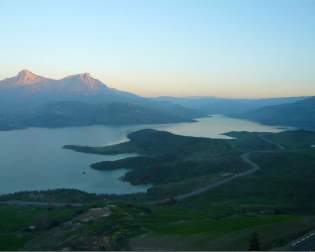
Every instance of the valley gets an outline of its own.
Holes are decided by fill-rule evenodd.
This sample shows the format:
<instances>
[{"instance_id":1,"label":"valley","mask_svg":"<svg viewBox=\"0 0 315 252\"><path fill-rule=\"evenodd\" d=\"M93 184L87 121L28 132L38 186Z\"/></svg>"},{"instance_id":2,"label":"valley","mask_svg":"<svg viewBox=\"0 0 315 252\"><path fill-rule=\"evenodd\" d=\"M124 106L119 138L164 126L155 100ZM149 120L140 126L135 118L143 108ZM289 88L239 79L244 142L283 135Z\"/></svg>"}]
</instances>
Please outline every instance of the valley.
<instances>
[{"instance_id":1,"label":"valley","mask_svg":"<svg viewBox=\"0 0 315 252\"><path fill-rule=\"evenodd\" d=\"M310 131L285 131L277 133L233 132L226 134L234 137L230 139L213 139L179 136L155 130L141 130L129 135L131 142L128 146L127 150L136 150L143 155L116 161L99 163L101 169L118 169L123 162L125 167L130 166L132 175L124 179L134 178L142 183L149 181L155 185L148 192L126 195L98 195L68 190L56 190L37 192L23 192L0 196L0 201L17 200L25 201L83 203L82 212L86 214L96 208L111 208L111 215L76 225L78 212L65 218L65 223L72 219L71 224L62 224L33 231L26 236L22 236L22 226L37 224L30 219L28 224L20 223L21 227L16 226L9 240L16 241L17 237L24 237L19 244L28 249L85 249L87 245L93 243L96 249L171 250L189 249L194 250L247 250L248 240L254 232L258 233L262 249L267 250L278 248L291 251L291 241L297 239L315 228L314 205L309 199L314 194L313 187L315 152L310 146L315 138L315 133ZM163 163L159 165L162 176L157 180L145 176L141 181L142 175L136 171L143 166L149 170L157 166L154 160L162 157L151 154L162 148L160 142L173 139L163 152L167 169L163 170ZM230 175L245 172L246 176L240 176L220 185L190 196L176 199L176 196L198 190L204 186L226 180ZM98 155L110 152L126 152L125 143L109 147L98 147ZM31 209L35 207L7 206L0 206L0 210L10 209L13 213L21 208ZM235 159L220 159L221 155L230 155L236 153ZM79 210L64 206L52 211ZM194 149L198 154L187 155L186 148ZM182 162L191 162L189 167L196 172L186 169ZM164 155L177 155L177 159L171 158L171 162ZM140 158L139 165L135 165L133 160ZM153 147L146 151L144 143ZM200 164L206 162L206 169ZM89 152L96 150L86 148ZM6 241L7 247L12 246ZM226 160L232 161L225 164ZM208 153L206 156L202 150ZM76 243L71 242L75 239Z\"/></svg>"}]
</instances>

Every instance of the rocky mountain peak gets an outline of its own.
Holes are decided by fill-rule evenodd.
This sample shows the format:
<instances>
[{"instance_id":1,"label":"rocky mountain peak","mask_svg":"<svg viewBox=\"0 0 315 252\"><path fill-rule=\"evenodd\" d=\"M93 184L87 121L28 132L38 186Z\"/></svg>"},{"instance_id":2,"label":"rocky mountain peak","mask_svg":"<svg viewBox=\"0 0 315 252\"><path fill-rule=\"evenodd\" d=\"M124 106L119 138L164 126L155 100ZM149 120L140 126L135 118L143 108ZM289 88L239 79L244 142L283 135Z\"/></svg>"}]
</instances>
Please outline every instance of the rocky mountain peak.
<instances>
[{"instance_id":1,"label":"rocky mountain peak","mask_svg":"<svg viewBox=\"0 0 315 252\"><path fill-rule=\"evenodd\" d=\"M20 71L16 77L16 84L25 84L29 85L30 84L34 84L47 81L48 79L44 77L40 76L37 75L26 69Z\"/></svg>"},{"instance_id":2,"label":"rocky mountain peak","mask_svg":"<svg viewBox=\"0 0 315 252\"><path fill-rule=\"evenodd\" d=\"M84 86L91 89L97 89L106 87L106 85L98 80L94 78L88 73L82 73L80 74L72 75L65 78L64 79L64 80L72 82L74 84Z\"/></svg>"}]
</instances>

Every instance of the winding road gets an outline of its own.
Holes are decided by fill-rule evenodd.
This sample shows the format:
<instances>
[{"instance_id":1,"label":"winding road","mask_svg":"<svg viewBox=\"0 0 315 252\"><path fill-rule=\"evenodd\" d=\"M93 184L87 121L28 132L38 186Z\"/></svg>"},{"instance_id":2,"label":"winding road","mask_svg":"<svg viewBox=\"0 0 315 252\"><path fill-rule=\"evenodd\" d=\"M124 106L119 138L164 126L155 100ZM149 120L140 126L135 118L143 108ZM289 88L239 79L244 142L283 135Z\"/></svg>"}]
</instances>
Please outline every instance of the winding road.
<instances>
[{"instance_id":1,"label":"winding road","mask_svg":"<svg viewBox=\"0 0 315 252\"><path fill-rule=\"evenodd\" d=\"M211 183L203 187L187 193L175 196L176 197L164 199L151 202L148 204L162 204L167 203L173 201L182 201L188 198L199 195L210 190L217 188L221 186L237 179L241 177L244 177L252 174L258 171L261 167L256 163L252 160L250 159L250 155L253 153L265 153L285 150L285 147L283 145L276 143L269 139L268 139L262 135L258 135L258 138L267 143L276 147L276 150L272 150L268 151L265 150L261 151L251 151L241 154L241 159L250 166L250 169L246 171L221 180L215 182L211 182Z\"/></svg>"},{"instance_id":2,"label":"winding road","mask_svg":"<svg viewBox=\"0 0 315 252\"><path fill-rule=\"evenodd\" d=\"M247 152L241 155L241 159L251 167L250 169L246 171L218 181L212 183L206 186L188 193L184 194L175 197L173 198L177 201L181 201L186 199L190 197L196 196L201 194L212 189L214 189L224 184L228 183L241 177L247 176L252 174L259 170L261 168L260 167L257 163L253 162L250 158L250 154L254 152Z\"/></svg>"},{"instance_id":3,"label":"winding road","mask_svg":"<svg viewBox=\"0 0 315 252\"><path fill-rule=\"evenodd\" d=\"M266 137L260 134L259 136L258 134L258 138L259 138L265 142L272 145L276 147L276 149L281 150L285 150L286 148L282 145L271 140L266 138Z\"/></svg>"}]
</instances>

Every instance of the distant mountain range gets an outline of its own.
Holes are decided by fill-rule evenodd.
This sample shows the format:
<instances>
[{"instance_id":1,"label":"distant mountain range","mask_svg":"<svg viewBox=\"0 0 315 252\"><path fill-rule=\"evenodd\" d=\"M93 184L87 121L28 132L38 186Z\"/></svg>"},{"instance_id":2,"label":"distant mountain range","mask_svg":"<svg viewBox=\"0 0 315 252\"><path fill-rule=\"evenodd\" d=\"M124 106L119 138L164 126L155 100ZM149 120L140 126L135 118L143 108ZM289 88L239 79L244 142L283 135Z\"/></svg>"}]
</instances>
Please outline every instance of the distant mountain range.
<instances>
[{"instance_id":1,"label":"distant mountain range","mask_svg":"<svg viewBox=\"0 0 315 252\"><path fill-rule=\"evenodd\" d=\"M27 70L22 70L17 76L0 81L0 94L1 100L3 99L7 102L16 105L20 103L26 103L30 105L47 102L60 101L78 101L82 102L84 101L94 103L103 102L107 103L121 101L127 102L128 101L137 102L144 101L144 98L133 94L116 90L108 87L100 81L92 77L87 73L69 76L59 80L55 80L33 74L33 73Z\"/></svg>"},{"instance_id":2,"label":"distant mountain range","mask_svg":"<svg viewBox=\"0 0 315 252\"><path fill-rule=\"evenodd\" d=\"M37 75L27 70L22 70L17 76L0 81L0 129L12 129L30 127L54 127L75 126L99 124L108 125L118 125L150 123L160 123L183 122L193 121L193 119L202 115L199 111L169 102L158 101L146 98L130 93L117 90L109 87L100 81L92 77L87 73L69 76L60 80L56 80Z\"/></svg>"},{"instance_id":3,"label":"distant mountain range","mask_svg":"<svg viewBox=\"0 0 315 252\"><path fill-rule=\"evenodd\" d=\"M239 99L229 98L207 97L185 97L181 98L175 97L158 97L157 100L162 101L172 102L179 105L184 106L188 108L195 109L203 113L210 114L222 114L230 116L235 116L250 111L267 106L277 105L295 102L305 99L307 97L291 97L277 98L255 99Z\"/></svg>"},{"instance_id":4,"label":"distant mountain range","mask_svg":"<svg viewBox=\"0 0 315 252\"><path fill-rule=\"evenodd\" d=\"M234 117L252 120L266 124L277 125L292 126L305 129L315 129L315 97L292 97L278 98L256 99L231 99L211 97L194 97L186 98L164 97L158 97L158 101L167 101L193 109L196 109L202 113L211 114L221 114Z\"/></svg>"},{"instance_id":5,"label":"distant mountain range","mask_svg":"<svg viewBox=\"0 0 315 252\"><path fill-rule=\"evenodd\" d=\"M59 80L52 79L37 75L27 70L22 70L17 76L5 79L0 81L0 129L5 130L29 127L52 127L81 126L98 124L105 125L117 125L182 122L191 122L196 118L214 114L220 114L253 120L268 124L276 124L315 129L315 97L295 97L260 99L232 99L212 97L169 97L147 98L111 88L105 84L86 73L69 76Z\"/></svg>"},{"instance_id":6,"label":"distant mountain range","mask_svg":"<svg viewBox=\"0 0 315 252\"><path fill-rule=\"evenodd\" d=\"M248 119L256 121L267 124L278 125L285 125L292 126L305 129L315 129L315 97L312 97L305 99L291 103L284 104L264 107L247 112L238 116Z\"/></svg>"}]
</instances>

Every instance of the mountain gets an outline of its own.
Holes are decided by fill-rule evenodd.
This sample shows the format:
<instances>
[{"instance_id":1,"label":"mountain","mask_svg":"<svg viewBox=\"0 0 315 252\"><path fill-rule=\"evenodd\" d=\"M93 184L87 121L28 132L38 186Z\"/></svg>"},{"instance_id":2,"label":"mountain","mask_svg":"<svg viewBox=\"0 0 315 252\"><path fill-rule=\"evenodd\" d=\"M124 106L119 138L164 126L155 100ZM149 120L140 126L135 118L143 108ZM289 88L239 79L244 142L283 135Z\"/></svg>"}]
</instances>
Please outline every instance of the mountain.
<instances>
[{"instance_id":1,"label":"mountain","mask_svg":"<svg viewBox=\"0 0 315 252\"><path fill-rule=\"evenodd\" d=\"M13 86L36 85L34 84L43 83L49 81L50 79L37 75L25 69L25 70L20 71L17 76L10 78L5 79L0 82L1 87L5 87L9 88Z\"/></svg>"},{"instance_id":2,"label":"mountain","mask_svg":"<svg viewBox=\"0 0 315 252\"><path fill-rule=\"evenodd\" d=\"M37 103L68 100L75 101L85 101L97 103L98 102L116 102L121 100L125 101L140 101L145 99L133 94L112 89L100 81L92 77L87 73L80 74L69 76L59 80L50 79L35 74L27 70L20 71L17 76L0 81L0 98L2 98L8 102L17 103L27 101L27 105L31 105Z\"/></svg>"},{"instance_id":3,"label":"mountain","mask_svg":"<svg viewBox=\"0 0 315 252\"><path fill-rule=\"evenodd\" d=\"M245 113L241 114L240 117L256 121L267 124L276 125L285 125L292 126L305 129L315 129L315 96L308 98L292 103L272 106L268 106L261 108Z\"/></svg>"},{"instance_id":4,"label":"mountain","mask_svg":"<svg viewBox=\"0 0 315 252\"><path fill-rule=\"evenodd\" d=\"M283 104L290 103L305 99L305 97L293 97L277 98L255 99L241 99L210 97L185 97L181 98L177 97L167 97L165 96L156 98L157 100L171 102L188 108L195 109L205 114L222 114L230 116L235 116L235 115L267 106Z\"/></svg>"},{"instance_id":5,"label":"mountain","mask_svg":"<svg viewBox=\"0 0 315 252\"><path fill-rule=\"evenodd\" d=\"M148 123L160 123L183 122L192 121L194 118L202 115L198 111L168 102L157 101L146 98L130 93L114 89L109 87L105 84L86 73L69 76L59 80L52 79L37 75L28 70L22 70L17 76L5 79L0 82L0 129L12 129L28 127L56 127L97 124L110 125L118 125Z\"/></svg>"}]
</instances>

